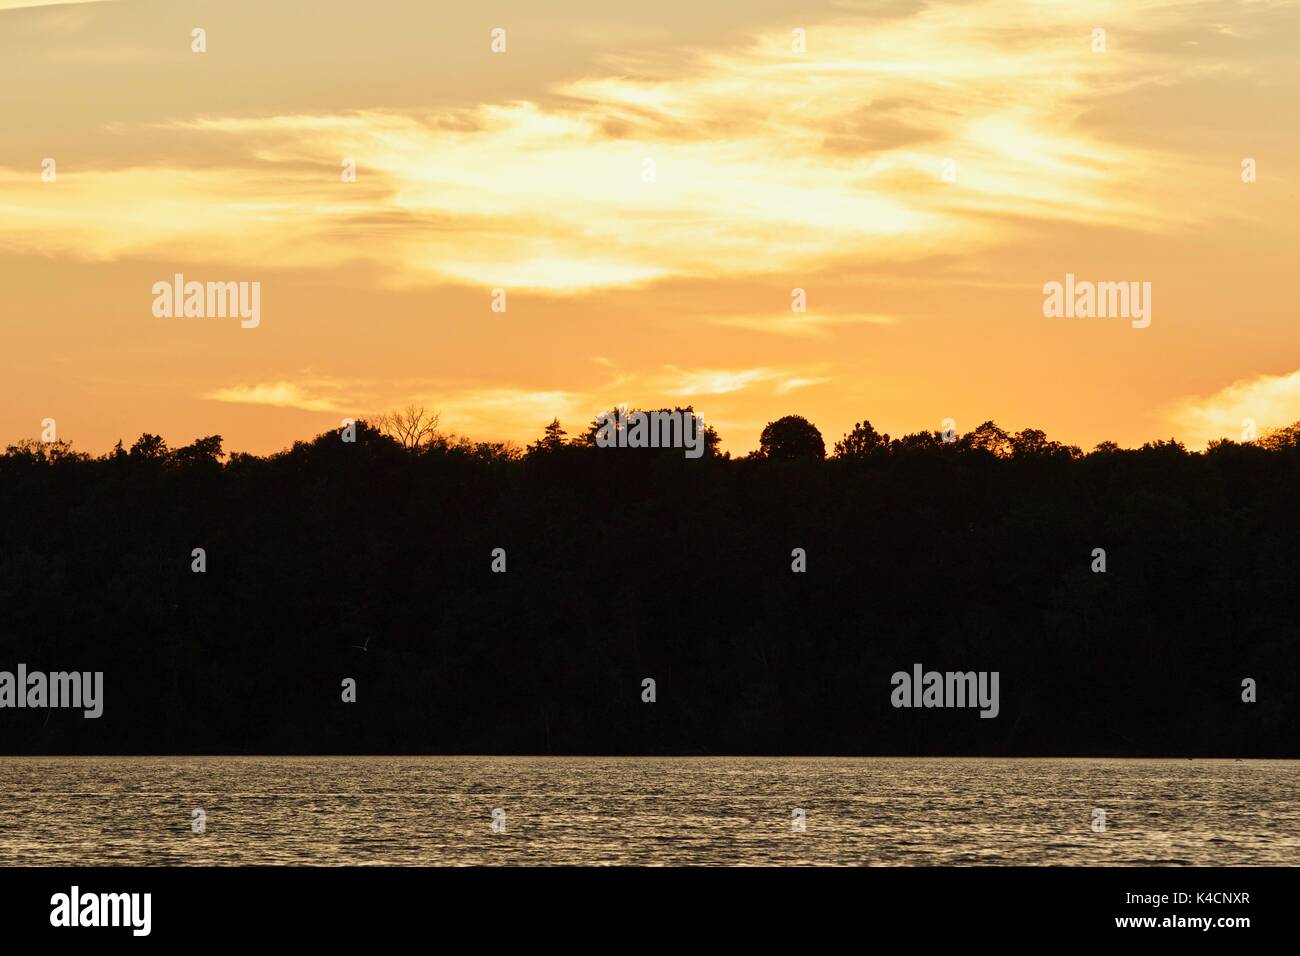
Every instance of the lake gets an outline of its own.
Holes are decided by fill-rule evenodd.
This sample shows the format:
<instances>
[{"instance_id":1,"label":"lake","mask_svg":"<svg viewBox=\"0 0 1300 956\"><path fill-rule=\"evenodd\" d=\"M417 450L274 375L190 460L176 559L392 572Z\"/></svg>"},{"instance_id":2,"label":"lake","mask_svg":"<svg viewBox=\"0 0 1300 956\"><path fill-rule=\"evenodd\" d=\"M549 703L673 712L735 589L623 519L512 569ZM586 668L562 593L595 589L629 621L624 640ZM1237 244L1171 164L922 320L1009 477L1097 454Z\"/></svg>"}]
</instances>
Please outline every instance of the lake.
<instances>
[{"instance_id":1,"label":"lake","mask_svg":"<svg viewBox=\"0 0 1300 956\"><path fill-rule=\"evenodd\" d=\"M530 864L707 865L1300 865L1300 761L1061 759L862 758L330 757L0 758L0 865L526 865ZM1105 832L1094 832L1094 809L1105 811ZM794 829L796 809L804 811L804 830ZM193 832L200 809L206 832Z\"/></svg>"}]
</instances>

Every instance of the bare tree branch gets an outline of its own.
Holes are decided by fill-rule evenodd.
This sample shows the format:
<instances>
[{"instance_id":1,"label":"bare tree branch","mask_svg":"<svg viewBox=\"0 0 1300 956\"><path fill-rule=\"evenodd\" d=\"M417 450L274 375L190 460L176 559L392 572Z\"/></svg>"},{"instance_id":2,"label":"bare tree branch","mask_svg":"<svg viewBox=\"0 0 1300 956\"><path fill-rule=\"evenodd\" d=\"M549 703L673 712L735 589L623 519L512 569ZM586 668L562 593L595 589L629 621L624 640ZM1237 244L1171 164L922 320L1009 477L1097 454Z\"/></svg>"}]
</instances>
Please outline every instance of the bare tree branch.
<instances>
[{"instance_id":1,"label":"bare tree branch","mask_svg":"<svg viewBox=\"0 0 1300 956\"><path fill-rule=\"evenodd\" d=\"M428 411L422 406L410 404L404 409L378 416L375 421L381 431L409 450L415 450L431 443L437 436L437 427L440 417L436 412Z\"/></svg>"}]
</instances>

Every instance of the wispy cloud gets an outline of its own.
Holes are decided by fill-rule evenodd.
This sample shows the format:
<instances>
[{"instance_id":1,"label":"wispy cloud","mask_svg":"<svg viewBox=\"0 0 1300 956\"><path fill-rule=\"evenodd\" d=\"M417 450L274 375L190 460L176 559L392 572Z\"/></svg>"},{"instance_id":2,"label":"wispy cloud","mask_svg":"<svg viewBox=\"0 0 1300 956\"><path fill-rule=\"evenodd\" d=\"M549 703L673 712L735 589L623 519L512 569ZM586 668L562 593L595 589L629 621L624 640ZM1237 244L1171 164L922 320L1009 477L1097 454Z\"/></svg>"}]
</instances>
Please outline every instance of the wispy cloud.
<instances>
[{"instance_id":1,"label":"wispy cloud","mask_svg":"<svg viewBox=\"0 0 1300 956\"><path fill-rule=\"evenodd\" d=\"M1165 11L1161 3L1036 7L1034 26L1007 33L1001 26L1022 20L1023 7L1005 0L930 5L915 15L886 20L846 18L813 27L808 52L792 53L788 33L760 34L742 48L690 58L669 75L623 69L561 85L539 100L492 103L429 115L378 110L344 115L205 116L165 124L177 143L222 140L221 154L245 157L233 166L70 169L56 186L25 173L1 173L0 244L100 259L183 248L191 255L198 235L209 258L266 257L292 265L331 267L356 258L380 262L398 284L448 282L565 292L643 284L653 280L818 271L833 264L916 260L959 245L966 250L1017 235L1027 220L1130 223L1134 228L1159 229L1189 223L1193 205L1166 200L1172 185L1194 191L1196 172L1153 150L1106 139L1077 122L1089 97L1174 67L1150 53L1141 59L1091 55L1085 42L1099 8L1114 29L1136 30ZM339 163L348 156L358 163L358 182L342 184ZM809 335L807 320L767 328L780 334ZM943 181L948 159L957 181Z\"/></svg>"},{"instance_id":2,"label":"wispy cloud","mask_svg":"<svg viewBox=\"0 0 1300 956\"><path fill-rule=\"evenodd\" d=\"M787 379L779 384L776 389L777 394L786 394L798 389L824 384L833 381L832 377L826 376L819 377L799 377Z\"/></svg>"},{"instance_id":3,"label":"wispy cloud","mask_svg":"<svg viewBox=\"0 0 1300 956\"><path fill-rule=\"evenodd\" d=\"M756 314L721 316L710 319L713 324L794 337L825 337L832 328L856 325L888 325L898 323L898 318L892 315L868 313L836 314L814 313L776 313L766 315Z\"/></svg>"},{"instance_id":4,"label":"wispy cloud","mask_svg":"<svg viewBox=\"0 0 1300 956\"><path fill-rule=\"evenodd\" d=\"M511 436L536 435L554 418L558 418L572 433L577 426L593 417L601 406L586 394L558 389L532 389L514 386L482 385L458 386L425 387L416 397L418 402L439 413L443 423L449 430L495 439Z\"/></svg>"},{"instance_id":5,"label":"wispy cloud","mask_svg":"<svg viewBox=\"0 0 1300 956\"><path fill-rule=\"evenodd\" d=\"M63 6L90 3L105 2L115 2L115 0L0 0L0 11L21 8L52 6Z\"/></svg>"},{"instance_id":6,"label":"wispy cloud","mask_svg":"<svg viewBox=\"0 0 1300 956\"><path fill-rule=\"evenodd\" d=\"M306 411L343 413L349 411L348 403L315 390L310 386L284 381L249 385L238 385L217 389L204 395L207 399L224 402L294 408Z\"/></svg>"},{"instance_id":7,"label":"wispy cloud","mask_svg":"<svg viewBox=\"0 0 1300 956\"><path fill-rule=\"evenodd\" d=\"M702 369L686 370L670 367L659 380L659 387L674 395L687 397L723 395L743 390L755 384L772 380L781 376L781 371L764 368L754 368L733 370L725 369Z\"/></svg>"}]
</instances>

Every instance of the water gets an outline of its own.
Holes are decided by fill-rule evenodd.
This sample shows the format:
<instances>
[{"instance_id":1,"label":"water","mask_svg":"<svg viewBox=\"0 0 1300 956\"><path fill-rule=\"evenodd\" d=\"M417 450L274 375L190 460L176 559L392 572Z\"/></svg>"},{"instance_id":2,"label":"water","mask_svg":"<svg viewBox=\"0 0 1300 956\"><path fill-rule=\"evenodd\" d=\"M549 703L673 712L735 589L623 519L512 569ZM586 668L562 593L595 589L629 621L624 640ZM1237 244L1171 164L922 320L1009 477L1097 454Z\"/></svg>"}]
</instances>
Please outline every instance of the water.
<instances>
[{"instance_id":1,"label":"water","mask_svg":"<svg viewBox=\"0 0 1300 956\"><path fill-rule=\"evenodd\" d=\"M1300 762L1076 759L337 757L0 758L0 865L201 865L802 864L841 865L1082 864L1300 865ZM1106 809L1106 833L1091 832L1092 809ZM190 831L194 808L206 811L207 832ZM506 810L505 833L490 829L493 808ZM806 832L791 830L793 808L806 810Z\"/></svg>"}]
</instances>

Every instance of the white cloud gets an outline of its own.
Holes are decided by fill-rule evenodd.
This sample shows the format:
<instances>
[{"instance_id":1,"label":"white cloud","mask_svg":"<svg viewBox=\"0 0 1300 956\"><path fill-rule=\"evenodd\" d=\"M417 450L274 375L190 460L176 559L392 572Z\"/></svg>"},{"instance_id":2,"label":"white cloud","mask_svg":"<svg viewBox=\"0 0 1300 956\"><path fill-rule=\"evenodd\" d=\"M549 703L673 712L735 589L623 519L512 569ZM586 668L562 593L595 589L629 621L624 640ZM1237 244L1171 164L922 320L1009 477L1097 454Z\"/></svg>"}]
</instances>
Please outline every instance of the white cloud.
<instances>
[{"instance_id":1,"label":"white cloud","mask_svg":"<svg viewBox=\"0 0 1300 956\"><path fill-rule=\"evenodd\" d=\"M1253 421L1259 434L1300 421L1300 370L1284 375L1263 375L1235 382L1209 396L1185 398L1164 411L1163 418L1179 426L1188 444L1204 444L1213 439L1228 438L1239 441L1243 439L1247 421Z\"/></svg>"}]
</instances>

